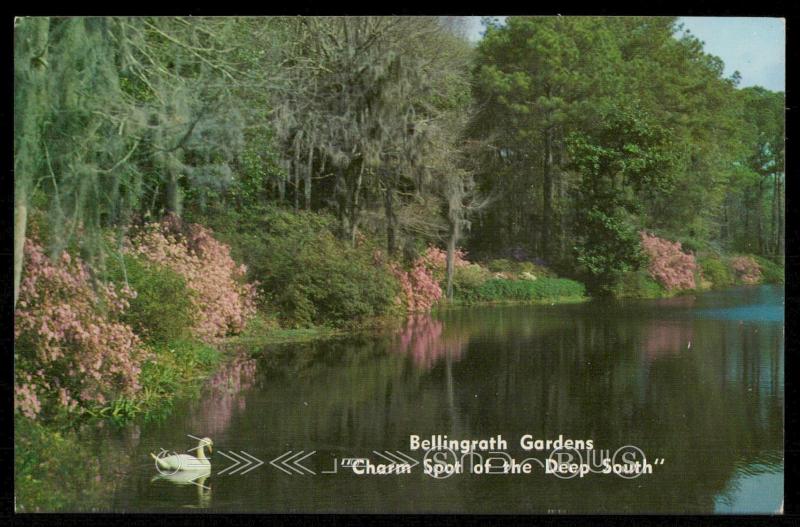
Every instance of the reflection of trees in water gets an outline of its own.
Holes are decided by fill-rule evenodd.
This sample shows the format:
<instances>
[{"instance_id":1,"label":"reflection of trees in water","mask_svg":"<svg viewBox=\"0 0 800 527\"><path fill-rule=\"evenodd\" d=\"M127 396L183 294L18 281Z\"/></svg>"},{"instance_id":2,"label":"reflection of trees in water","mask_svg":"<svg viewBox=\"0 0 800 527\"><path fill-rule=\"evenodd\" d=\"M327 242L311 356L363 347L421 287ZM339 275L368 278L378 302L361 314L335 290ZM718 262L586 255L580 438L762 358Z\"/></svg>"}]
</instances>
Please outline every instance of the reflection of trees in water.
<instances>
[{"instance_id":1,"label":"reflection of trees in water","mask_svg":"<svg viewBox=\"0 0 800 527\"><path fill-rule=\"evenodd\" d=\"M288 390L288 399L300 399L309 406L278 409L272 427L289 443L309 434L337 445L374 445L387 440L401 448L410 433L444 433L452 436L481 437L502 433L513 440L524 432L549 439L558 435L591 438L604 449L633 443L668 462L634 492L628 482L613 478L585 485L577 511L603 510L613 502L616 510L711 511L714 496L723 490L739 465L749 463L764 449L780 449L782 438L782 363L778 326L760 325L744 332L734 324L713 321L631 320L620 317L557 317L545 311L540 317L528 310L502 310L480 316L469 312L449 314L443 326L431 319L412 320L393 338L319 345L315 360L279 387ZM575 511L576 503L560 485L544 482L552 499ZM387 348L411 355L413 369L380 351ZM470 343L464 333L480 336Z\"/></svg>"},{"instance_id":2,"label":"reflection of trees in water","mask_svg":"<svg viewBox=\"0 0 800 527\"><path fill-rule=\"evenodd\" d=\"M397 334L392 351L404 354L410 355L417 367L429 370L439 361L445 358L459 360L468 340L468 335L463 332L452 333L445 335L443 331L444 326L442 321L435 319L428 315L416 315L409 318L402 329Z\"/></svg>"},{"instance_id":3,"label":"reflection of trees in water","mask_svg":"<svg viewBox=\"0 0 800 527\"><path fill-rule=\"evenodd\" d=\"M540 335L506 340L502 346L487 344L485 350L471 346L469 355L456 368L459 405L472 413L473 435L481 436L494 430L529 431L546 438L562 433L575 437L592 437L601 448L635 444L668 461L636 491L613 478L605 485L586 488L587 495L577 510L602 510L613 502L616 510L713 511L713 496L722 491L740 464L751 464L762 451L782 448L782 347L778 345L781 326L760 324L744 330L730 323L691 320L659 322L590 317L563 321L562 330L556 334L543 330ZM464 377L474 370L483 372L466 383ZM575 503L567 496L561 498L575 511ZM551 497L561 494L556 484Z\"/></svg>"},{"instance_id":4,"label":"reflection of trees in water","mask_svg":"<svg viewBox=\"0 0 800 527\"><path fill-rule=\"evenodd\" d=\"M237 405L221 406L213 420L226 424L228 441L240 440L242 445L274 445L274 457L289 449L335 451L342 455L368 455L373 449L407 449L408 434L447 434L453 437L487 437L502 432L512 447L523 432L542 438L593 438L598 448L614 448L628 444L638 445L650 456L667 460L651 474L633 482L603 475L567 483L545 475L523 484L519 478L465 478L426 490L424 497L397 477L357 488L362 510L539 511L558 508L576 512L629 511L654 512L712 512L715 497L724 492L736 474L756 465L779 467L783 459L763 456L763 452L782 452L783 424L783 370L782 325L736 323L708 320L657 320L574 310L495 309L445 313L442 322L424 317L410 320L398 333L287 346L271 350L259 361L261 389L248 391L248 405L237 419L229 419ZM332 510L345 510L354 498L350 484L323 486L324 480L313 480L313 494L305 493L308 482L269 478L266 472L257 489L261 502L249 505L277 510L283 507L311 510L324 503ZM233 477L224 488L215 488L215 501L234 500L251 491ZM477 498L488 494L500 497L495 506ZM201 404L204 414L213 402L209 396Z\"/></svg>"}]
</instances>

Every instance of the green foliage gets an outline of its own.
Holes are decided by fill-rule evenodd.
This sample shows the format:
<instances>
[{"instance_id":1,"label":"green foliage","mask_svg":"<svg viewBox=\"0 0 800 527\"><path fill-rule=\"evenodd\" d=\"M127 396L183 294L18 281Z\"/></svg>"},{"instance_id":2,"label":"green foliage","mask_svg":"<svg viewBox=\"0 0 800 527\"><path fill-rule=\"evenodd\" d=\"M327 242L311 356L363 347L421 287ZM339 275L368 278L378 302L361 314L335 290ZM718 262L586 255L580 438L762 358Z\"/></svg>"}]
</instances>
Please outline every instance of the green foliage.
<instances>
[{"instance_id":1,"label":"green foliage","mask_svg":"<svg viewBox=\"0 0 800 527\"><path fill-rule=\"evenodd\" d=\"M698 252L705 251L710 249L709 243L704 240L689 236L680 237L660 236L669 239L677 239L677 241L681 243L682 248L685 252L689 252L697 254Z\"/></svg>"},{"instance_id":2,"label":"green foliage","mask_svg":"<svg viewBox=\"0 0 800 527\"><path fill-rule=\"evenodd\" d=\"M497 278L493 278L472 291L465 291L463 297L456 297L463 301L470 302L482 301L487 302L518 301L525 302L545 302L578 299L584 298L586 292L584 285L573 280L561 278L543 278L535 280L513 280Z\"/></svg>"},{"instance_id":3,"label":"green foliage","mask_svg":"<svg viewBox=\"0 0 800 527\"><path fill-rule=\"evenodd\" d=\"M616 281L620 275L636 270L646 262L646 258L641 249L639 235L624 213L619 210L609 213L597 207L592 207L582 212L581 230L585 235L575 247L578 263L588 271L590 287L601 290Z\"/></svg>"},{"instance_id":4,"label":"green foliage","mask_svg":"<svg viewBox=\"0 0 800 527\"><path fill-rule=\"evenodd\" d=\"M477 264L470 264L454 268L453 285L454 297L469 298L486 282L492 278L492 274L483 267Z\"/></svg>"},{"instance_id":5,"label":"green foliage","mask_svg":"<svg viewBox=\"0 0 800 527\"><path fill-rule=\"evenodd\" d=\"M785 283L785 271L784 267L766 258L759 256L753 256L761 269L762 281L766 283L782 284Z\"/></svg>"},{"instance_id":6,"label":"green foliage","mask_svg":"<svg viewBox=\"0 0 800 527\"><path fill-rule=\"evenodd\" d=\"M660 284L653 279L645 269L624 273L609 289L610 293L616 298L658 298L666 296L666 291Z\"/></svg>"},{"instance_id":7,"label":"green foliage","mask_svg":"<svg viewBox=\"0 0 800 527\"><path fill-rule=\"evenodd\" d=\"M333 220L325 215L306 212L294 212L276 207L263 207L259 213L241 216L232 228L235 232L221 231L220 239L233 239L247 265L250 279L260 282L269 309L277 309L280 320L296 326L311 325L342 326L360 322L367 318L386 315L393 309L395 299L399 291L397 282L385 266L376 263L373 256L376 247L367 240L355 247L334 237L332 230Z\"/></svg>"},{"instance_id":8,"label":"green foliage","mask_svg":"<svg viewBox=\"0 0 800 527\"><path fill-rule=\"evenodd\" d=\"M511 273L521 275L524 273L537 277L555 277L555 274L549 269L541 265L528 261L514 261L506 259L496 259L490 261L487 265L488 269L493 272Z\"/></svg>"},{"instance_id":9,"label":"green foliage","mask_svg":"<svg viewBox=\"0 0 800 527\"><path fill-rule=\"evenodd\" d=\"M77 441L73 434L56 432L38 423L18 415L14 422L14 459L15 479L14 490L16 510L20 512L30 512L38 510L54 511L82 499L85 489L80 489L74 485L64 485L66 481L80 481L87 468L86 463L89 452Z\"/></svg>"},{"instance_id":10,"label":"green foliage","mask_svg":"<svg viewBox=\"0 0 800 527\"><path fill-rule=\"evenodd\" d=\"M728 262L718 255L712 254L703 255L698 258L698 263L700 266L703 276L712 283L712 287L718 288L727 287L733 285L735 281L735 276Z\"/></svg>"},{"instance_id":11,"label":"green foliage","mask_svg":"<svg viewBox=\"0 0 800 527\"><path fill-rule=\"evenodd\" d=\"M280 257L273 261L276 265L271 267L274 276L283 276L286 280L284 289L273 289L273 297L286 317L297 324L343 325L388 313L398 290L393 278L384 270L373 263L370 254L349 248L329 233L322 233L288 259ZM270 245L275 252L282 252L286 248L284 239ZM289 267L280 267L280 263L291 261Z\"/></svg>"},{"instance_id":12,"label":"green foliage","mask_svg":"<svg viewBox=\"0 0 800 527\"><path fill-rule=\"evenodd\" d=\"M96 418L106 418L116 423L121 424L132 419L142 412L142 406L136 400L127 398L119 398L106 405L89 408L85 411L87 415Z\"/></svg>"},{"instance_id":13,"label":"green foliage","mask_svg":"<svg viewBox=\"0 0 800 527\"><path fill-rule=\"evenodd\" d=\"M652 117L635 107L613 106L604 110L602 122L591 134L573 133L567 138L567 148L570 154L572 167L581 174L580 194L576 225L578 242L575 246L578 262L586 268L591 278L590 285L599 289L605 289L616 281L620 275L638 269L644 260L634 219L641 208L641 199L666 194L671 189L673 182L667 170L673 159L667 132L664 128L652 122Z\"/></svg>"},{"instance_id":14,"label":"green foliage","mask_svg":"<svg viewBox=\"0 0 800 527\"><path fill-rule=\"evenodd\" d=\"M495 259L488 262L487 266L490 271L495 272L507 272L512 271L513 266L513 262L507 259Z\"/></svg>"},{"instance_id":15,"label":"green foliage","mask_svg":"<svg viewBox=\"0 0 800 527\"><path fill-rule=\"evenodd\" d=\"M165 342L185 337L194 323L191 293L186 286L184 279L177 273L165 267L154 264L135 256L117 254L106 261L106 268L109 279L121 285L126 283L136 291L137 296L130 300L130 307L122 316L123 321L131 325L139 336L150 342Z\"/></svg>"},{"instance_id":16,"label":"green foliage","mask_svg":"<svg viewBox=\"0 0 800 527\"><path fill-rule=\"evenodd\" d=\"M145 413L145 418L149 420L159 419L169 414L175 399L196 394L203 382L220 362L223 354L212 347L198 341L183 339L154 345L154 357L143 366L140 378L142 390L136 402L136 412L125 414L125 417L132 417L139 413Z\"/></svg>"}]
</instances>

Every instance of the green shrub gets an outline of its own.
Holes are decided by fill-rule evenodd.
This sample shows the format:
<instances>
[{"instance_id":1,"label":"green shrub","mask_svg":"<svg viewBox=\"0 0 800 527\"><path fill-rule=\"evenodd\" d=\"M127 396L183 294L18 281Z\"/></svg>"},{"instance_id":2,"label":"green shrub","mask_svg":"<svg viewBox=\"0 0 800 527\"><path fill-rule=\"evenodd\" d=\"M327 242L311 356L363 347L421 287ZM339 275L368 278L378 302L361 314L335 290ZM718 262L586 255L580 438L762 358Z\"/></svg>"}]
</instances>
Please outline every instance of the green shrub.
<instances>
[{"instance_id":1,"label":"green shrub","mask_svg":"<svg viewBox=\"0 0 800 527\"><path fill-rule=\"evenodd\" d=\"M703 276L712 283L712 287L718 288L723 287L727 287L733 285L735 281L734 275L728 263L719 256L711 254L699 257L698 262L702 271Z\"/></svg>"},{"instance_id":2,"label":"green shrub","mask_svg":"<svg viewBox=\"0 0 800 527\"><path fill-rule=\"evenodd\" d=\"M640 270L623 274L618 280L610 289L611 294L617 298L657 298L665 296L666 293L663 287L651 277L645 269Z\"/></svg>"},{"instance_id":3,"label":"green shrub","mask_svg":"<svg viewBox=\"0 0 800 527\"><path fill-rule=\"evenodd\" d=\"M310 325L343 326L355 323L364 318L388 314L393 308L400 287L385 265L374 263L373 254L375 248L368 240L360 240L356 248L334 236L337 222L329 215L303 211L298 212L271 205L249 207L245 214L230 211L208 220L218 239L232 246L232 255L245 263L248 269L248 281L259 281L263 310L275 313L282 323L298 327Z\"/></svg>"},{"instance_id":4,"label":"green shrub","mask_svg":"<svg viewBox=\"0 0 800 527\"><path fill-rule=\"evenodd\" d=\"M165 342L184 337L194 322L191 294L182 277L172 270L126 254L123 258L111 256L107 262L107 271L111 280L119 284L128 283L137 293L136 298L131 299L129 308L122 317L123 321L129 324L139 336L150 342Z\"/></svg>"},{"instance_id":5,"label":"green shrub","mask_svg":"<svg viewBox=\"0 0 800 527\"><path fill-rule=\"evenodd\" d=\"M548 268L528 261L516 262L515 271L520 274L526 273L538 277L547 277L556 278L555 274Z\"/></svg>"},{"instance_id":6,"label":"green shrub","mask_svg":"<svg viewBox=\"0 0 800 527\"><path fill-rule=\"evenodd\" d=\"M555 277L554 273L544 266L528 261L513 261L506 259L498 259L488 262L488 269L493 272L500 273L510 273L518 275L525 273L538 277Z\"/></svg>"},{"instance_id":7,"label":"green shrub","mask_svg":"<svg viewBox=\"0 0 800 527\"><path fill-rule=\"evenodd\" d=\"M514 280L495 278L487 281L476 290L471 298L467 298L464 300L483 301L550 301L566 299L575 299L585 297L585 288L583 284L572 280L561 278L543 278L535 280Z\"/></svg>"},{"instance_id":8,"label":"green shrub","mask_svg":"<svg viewBox=\"0 0 800 527\"><path fill-rule=\"evenodd\" d=\"M454 296L464 298L472 297L477 289L479 289L484 283L492 278L492 274L485 268L477 264L471 264L455 268L453 279L453 286Z\"/></svg>"},{"instance_id":9,"label":"green shrub","mask_svg":"<svg viewBox=\"0 0 800 527\"><path fill-rule=\"evenodd\" d=\"M507 259L496 259L488 262L488 269L492 272L508 272L512 271L513 267L513 262Z\"/></svg>"},{"instance_id":10,"label":"green shrub","mask_svg":"<svg viewBox=\"0 0 800 527\"><path fill-rule=\"evenodd\" d=\"M257 238L250 238L251 249L245 259L251 278L260 282L264 296L273 308L277 309L280 320L295 326L319 325L338 326L350 325L367 318L388 314L395 306L394 302L399 292L399 285L385 265L376 263L373 256L375 248L367 241L361 241L356 248L334 236L332 218L321 214L293 211L271 207L264 209L263 215L251 225L246 226L250 233L258 233Z\"/></svg>"},{"instance_id":11,"label":"green shrub","mask_svg":"<svg viewBox=\"0 0 800 527\"><path fill-rule=\"evenodd\" d=\"M763 283L770 283L783 284L785 281L785 271L784 267L766 258L758 256L753 256L761 269L762 279Z\"/></svg>"},{"instance_id":12,"label":"green shrub","mask_svg":"<svg viewBox=\"0 0 800 527\"><path fill-rule=\"evenodd\" d=\"M702 251L709 250L709 244L702 240L692 237L678 237L677 240L681 243L681 247L684 252L689 252L697 254L697 253Z\"/></svg>"}]
</instances>

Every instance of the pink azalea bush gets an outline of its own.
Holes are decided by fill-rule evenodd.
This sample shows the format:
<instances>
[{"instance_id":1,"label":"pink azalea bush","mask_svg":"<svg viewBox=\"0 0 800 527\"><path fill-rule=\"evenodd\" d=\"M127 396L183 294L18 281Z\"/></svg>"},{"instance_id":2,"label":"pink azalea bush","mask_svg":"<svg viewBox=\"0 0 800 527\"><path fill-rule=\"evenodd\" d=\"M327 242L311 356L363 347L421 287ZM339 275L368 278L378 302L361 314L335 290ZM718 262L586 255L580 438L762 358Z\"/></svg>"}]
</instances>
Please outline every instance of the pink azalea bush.
<instances>
[{"instance_id":1,"label":"pink azalea bush","mask_svg":"<svg viewBox=\"0 0 800 527\"><path fill-rule=\"evenodd\" d=\"M648 271L652 278L659 282L668 290L694 289L696 287L695 274L698 268L695 256L683 252L680 242L673 242L642 231L640 235L642 246L649 259Z\"/></svg>"},{"instance_id":2,"label":"pink azalea bush","mask_svg":"<svg viewBox=\"0 0 800 527\"><path fill-rule=\"evenodd\" d=\"M447 251L433 246L429 246L424 254L420 256L419 260L425 267L431 271L440 282L443 281L446 275L447 257ZM454 253L454 268L457 269L470 265L470 262L466 260L466 253L461 249L457 249Z\"/></svg>"},{"instance_id":3,"label":"pink azalea bush","mask_svg":"<svg viewBox=\"0 0 800 527\"><path fill-rule=\"evenodd\" d=\"M118 320L136 293L128 288L117 289L113 284L93 284L86 263L64 251L55 262L48 258L43 249L32 237L25 244L26 265L15 313L15 409L30 418L35 418L46 408L52 406L67 409L107 402L110 398L132 394L139 389L138 379L142 364L147 357L147 351L131 328Z\"/></svg>"},{"instance_id":4,"label":"pink azalea bush","mask_svg":"<svg viewBox=\"0 0 800 527\"><path fill-rule=\"evenodd\" d=\"M183 277L188 288L194 293L193 300L198 313L197 321L191 332L198 338L209 343L215 343L228 334L241 331L256 311L256 284L246 283L245 278L247 268L243 265L237 265L230 255L230 248L213 237L211 231L197 224L185 224L175 217L169 217L162 222L149 224L131 237L131 251L153 262L173 270Z\"/></svg>"},{"instance_id":5,"label":"pink azalea bush","mask_svg":"<svg viewBox=\"0 0 800 527\"><path fill-rule=\"evenodd\" d=\"M401 293L397 300L408 313L429 311L442 296L442 289L430 270L417 259L409 270L404 270L397 264L390 264L390 269L401 285Z\"/></svg>"},{"instance_id":6,"label":"pink azalea bush","mask_svg":"<svg viewBox=\"0 0 800 527\"><path fill-rule=\"evenodd\" d=\"M430 248L427 252L416 259L408 270L403 269L397 262L387 262L388 268L401 285L401 291L396 301L398 305L408 313L415 313L428 311L442 298L443 292L435 274L437 265L441 263L441 256L436 248ZM383 261L382 253L378 250L374 256L376 264Z\"/></svg>"},{"instance_id":7,"label":"pink azalea bush","mask_svg":"<svg viewBox=\"0 0 800 527\"><path fill-rule=\"evenodd\" d=\"M731 266L736 274L738 280L746 284L756 284L761 282L762 276L761 269L757 262L750 256L738 256L731 259Z\"/></svg>"}]
</instances>

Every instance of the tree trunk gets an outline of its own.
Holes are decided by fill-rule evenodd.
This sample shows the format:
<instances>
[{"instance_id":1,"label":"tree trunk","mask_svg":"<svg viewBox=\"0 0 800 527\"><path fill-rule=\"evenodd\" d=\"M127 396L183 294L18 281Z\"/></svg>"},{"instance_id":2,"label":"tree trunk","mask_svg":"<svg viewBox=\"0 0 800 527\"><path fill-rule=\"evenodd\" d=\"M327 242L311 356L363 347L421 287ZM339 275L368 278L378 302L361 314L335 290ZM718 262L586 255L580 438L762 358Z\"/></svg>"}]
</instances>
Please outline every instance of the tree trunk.
<instances>
[{"instance_id":1,"label":"tree trunk","mask_svg":"<svg viewBox=\"0 0 800 527\"><path fill-rule=\"evenodd\" d=\"M21 185L15 194L14 233L14 307L15 309L19 294L24 258L24 245L26 238L26 233L28 214L27 193Z\"/></svg>"},{"instance_id":2,"label":"tree trunk","mask_svg":"<svg viewBox=\"0 0 800 527\"><path fill-rule=\"evenodd\" d=\"M161 131L157 137L157 145L161 152L157 151L154 159L155 165L162 174L166 175L165 186L165 207L166 211L180 217L182 213L182 194L180 186L181 166L180 158L181 152L179 149L173 152L163 151L169 142L165 136L165 132Z\"/></svg>"},{"instance_id":3,"label":"tree trunk","mask_svg":"<svg viewBox=\"0 0 800 527\"><path fill-rule=\"evenodd\" d=\"M305 178L304 187L305 209L310 211L311 207L311 201L312 179L313 160L314 154L314 146L313 141L309 148L309 156Z\"/></svg>"},{"instance_id":4,"label":"tree trunk","mask_svg":"<svg viewBox=\"0 0 800 527\"><path fill-rule=\"evenodd\" d=\"M301 143L300 145L301 136L299 134L295 136L294 147L294 160L293 164L294 180L294 209L296 212L299 208L300 184L300 151Z\"/></svg>"},{"instance_id":5,"label":"tree trunk","mask_svg":"<svg viewBox=\"0 0 800 527\"><path fill-rule=\"evenodd\" d=\"M552 128L548 127L544 133L544 153L543 184L542 189L543 197L542 240L541 246L542 256L545 260L550 260L550 246L552 215L552 199L553 179L552 175L553 159Z\"/></svg>"},{"instance_id":6,"label":"tree trunk","mask_svg":"<svg viewBox=\"0 0 800 527\"><path fill-rule=\"evenodd\" d=\"M783 258L785 254L785 224L784 195L785 195L784 188L784 180L782 176L778 186L779 201L778 199L778 240L777 253L781 260L781 264L784 264Z\"/></svg>"},{"instance_id":7,"label":"tree trunk","mask_svg":"<svg viewBox=\"0 0 800 527\"><path fill-rule=\"evenodd\" d=\"M289 174L281 172L277 177L276 182L279 200L280 203L283 204L285 200L286 188L286 180Z\"/></svg>"},{"instance_id":8,"label":"tree trunk","mask_svg":"<svg viewBox=\"0 0 800 527\"><path fill-rule=\"evenodd\" d=\"M364 165L362 161L359 167L359 171L354 185L350 202L351 204L349 212L350 216L350 231L349 236L352 248L356 246L356 238L360 214L360 205L359 201L360 191L363 180Z\"/></svg>"},{"instance_id":9,"label":"tree trunk","mask_svg":"<svg viewBox=\"0 0 800 527\"><path fill-rule=\"evenodd\" d=\"M167 211L180 216L180 204L178 187L177 182L173 175L170 175L167 185L166 191L167 205Z\"/></svg>"},{"instance_id":10,"label":"tree trunk","mask_svg":"<svg viewBox=\"0 0 800 527\"><path fill-rule=\"evenodd\" d=\"M42 157L41 140L42 119L47 95L48 61L48 44L50 28L50 17L26 17L18 23L15 20L14 51L14 127L15 131L14 146L15 165L14 180L14 228L13 279L14 309L18 300L24 263L24 247L26 238L30 192L34 185L34 178L38 175L37 167Z\"/></svg>"},{"instance_id":11,"label":"tree trunk","mask_svg":"<svg viewBox=\"0 0 800 527\"><path fill-rule=\"evenodd\" d=\"M349 230L348 222L349 206L349 192L347 188L346 169L338 168L336 172L336 180L334 190L337 206L337 215L339 222L339 231L338 236L344 240Z\"/></svg>"},{"instance_id":12,"label":"tree trunk","mask_svg":"<svg viewBox=\"0 0 800 527\"><path fill-rule=\"evenodd\" d=\"M173 163L168 161L168 179L166 187L166 205L167 211L172 213L179 217L182 215L182 195L179 180L180 175Z\"/></svg>"},{"instance_id":13,"label":"tree trunk","mask_svg":"<svg viewBox=\"0 0 800 527\"><path fill-rule=\"evenodd\" d=\"M460 221L451 219L450 226L450 234L447 246L446 269L446 296L449 302L453 300L453 287L454 269L456 245L460 234Z\"/></svg>"},{"instance_id":14,"label":"tree trunk","mask_svg":"<svg viewBox=\"0 0 800 527\"><path fill-rule=\"evenodd\" d=\"M387 252L389 256L393 256L396 252L396 218L393 206L394 197L393 194L394 190L390 184L387 184L385 195L385 216L387 224Z\"/></svg>"},{"instance_id":15,"label":"tree trunk","mask_svg":"<svg viewBox=\"0 0 800 527\"><path fill-rule=\"evenodd\" d=\"M780 197L780 175L775 173L774 178L773 192L772 209L772 213L771 244L770 251L773 255L777 255L779 251L778 249L780 234L779 235L780 223L779 205Z\"/></svg>"},{"instance_id":16,"label":"tree trunk","mask_svg":"<svg viewBox=\"0 0 800 527\"><path fill-rule=\"evenodd\" d=\"M764 214L763 207L764 196L763 178L759 183L756 198L756 204L755 208L756 220L757 250L757 254L764 255L765 251L763 219Z\"/></svg>"},{"instance_id":17,"label":"tree trunk","mask_svg":"<svg viewBox=\"0 0 800 527\"><path fill-rule=\"evenodd\" d=\"M294 166L294 210L297 211L299 210L300 182L300 168L297 162Z\"/></svg>"}]
</instances>

